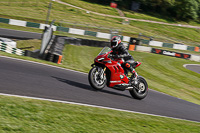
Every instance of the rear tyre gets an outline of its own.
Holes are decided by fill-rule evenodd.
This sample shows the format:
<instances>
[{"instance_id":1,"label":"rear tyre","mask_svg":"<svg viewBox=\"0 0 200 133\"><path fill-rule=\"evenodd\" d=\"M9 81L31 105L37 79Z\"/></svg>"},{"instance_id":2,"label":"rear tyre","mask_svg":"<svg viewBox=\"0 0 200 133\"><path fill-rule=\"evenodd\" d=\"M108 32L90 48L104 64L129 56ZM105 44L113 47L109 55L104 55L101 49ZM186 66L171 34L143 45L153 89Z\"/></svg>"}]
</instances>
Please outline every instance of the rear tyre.
<instances>
[{"instance_id":1,"label":"rear tyre","mask_svg":"<svg viewBox=\"0 0 200 133\"><path fill-rule=\"evenodd\" d=\"M102 68L98 67L93 67L90 71L88 77L89 82L92 87L97 90L102 90L105 86L107 81L104 73Z\"/></svg>"},{"instance_id":2,"label":"rear tyre","mask_svg":"<svg viewBox=\"0 0 200 133\"><path fill-rule=\"evenodd\" d=\"M138 76L138 81L137 85L133 85L133 89L129 90L130 93L133 98L138 99L140 100L145 98L147 96L148 92L148 85L146 81L142 76Z\"/></svg>"}]
</instances>

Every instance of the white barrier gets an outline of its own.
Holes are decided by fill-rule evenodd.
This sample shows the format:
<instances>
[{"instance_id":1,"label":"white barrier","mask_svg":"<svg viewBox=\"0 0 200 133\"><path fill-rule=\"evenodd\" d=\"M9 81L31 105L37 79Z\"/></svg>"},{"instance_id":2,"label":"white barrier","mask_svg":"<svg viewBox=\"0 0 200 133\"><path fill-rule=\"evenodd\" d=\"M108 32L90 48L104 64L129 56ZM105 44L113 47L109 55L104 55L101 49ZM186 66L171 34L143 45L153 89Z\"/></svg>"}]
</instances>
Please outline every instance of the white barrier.
<instances>
[{"instance_id":1,"label":"white barrier","mask_svg":"<svg viewBox=\"0 0 200 133\"><path fill-rule=\"evenodd\" d=\"M151 52L152 48L150 47L140 46L136 46L136 50L138 51Z\"/></svg>"},{"instance_id":2,"label":"white barrier","mask_svg":"<svg viewBox=\"0 0 200 133\"><path fill-rule=\"evenodd\" d=\"M151 41L150 40L149 45L154 46L162 47L163 46L163 42L155 41Z\"/></svg>"},{"instance_id":3,"label":"white barrier","mask_svg":"<svg viewBox=\"0 0 200 133\"><path fill-rule=\"evenodd\" d=\"M80 35L84 35L85 34L85 30L77 29L73 28L69 28L69 33L74 34Z\"/></svg>"},{"instance_id":4,"label":"white barrier","mask_svg":"<svg viewBox=\"0 0 200 133\"><path fill-rule=\"evenodd\" d=\"M17 20L13 19L10 19L9 24L12 25L21 26L26 27L26 23L28 22L25 21Z\"/></svg>"},{"instance_id":5,"label":"white barrier","mask_svg":"<svg viewBox=\"0 0 200 133\"><path fill-rule=\"evenodd\" d=\"M123 36L123 41L130 42L130 37L126 36Z\"/></svg>"},{"instance_id":6,"label":"white barrier","mask_svg":"<svg viewBox=\"0 0 200 133\"><path fill-rule=\"evenodd\" d=\"M173 47L175 49L183 50L187 50L187 45L174 44Z\"/></svg>"},{"instance_id":7,"label":"white barrier","mask_svg":"<svg viewBox=\"0 0 200 133\"><path fill-rule=\"evenodd\" d=\"M191 55L191 56L190 60L200 62L200 56L195 55Z\"/></svg>"},{"instance_id":8,"label":"white barrier","mask_svg":"<svg viewBox=\"0 0 200 133\"><path fill-rule=\"evenodd\" d=\"M101 38L107 39L111 39L111 34L99 32L98 31L96 37Z\"/></svg>"},{"instance_id":9,"label":"white barrier","mask_svg":"<svg viewBox=\"0 0 200 133\"><path fill-rule=\"evenodd\" d=\"M45 24L40 24L39 30L40 29L45 29L45 26L49 27L51 25ZM57 26L52 26L54 32L55 30L56 32Z\"/></svg>"}]
</instances>

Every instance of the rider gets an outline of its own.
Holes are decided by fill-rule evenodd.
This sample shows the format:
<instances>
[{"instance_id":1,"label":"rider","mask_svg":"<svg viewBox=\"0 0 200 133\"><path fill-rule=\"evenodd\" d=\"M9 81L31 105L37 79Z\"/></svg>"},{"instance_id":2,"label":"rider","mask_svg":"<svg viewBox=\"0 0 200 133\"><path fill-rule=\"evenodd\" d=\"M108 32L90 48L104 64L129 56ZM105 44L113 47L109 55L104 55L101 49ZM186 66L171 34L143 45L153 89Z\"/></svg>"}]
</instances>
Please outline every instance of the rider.
<instances>
[{"instance_id":1,"label":"rider","mask_svg":"<svg viewBox=\"0 0 200 133\"><path fill-rule=\"evenodd\" d=\"M133 57L129 54L127 49L125 47L121 42L121 40L119 36L114 36L111 40L111 48L113 51L110 55L110 57L116 58L120 58L124 59L124 62L122 64L123 67L128 70L133 74L135 74L135 77L137 77L137 75L135 71L134 66L138 65L137 64L137 62L135 62Z\"/></svg>"}]
</instances>

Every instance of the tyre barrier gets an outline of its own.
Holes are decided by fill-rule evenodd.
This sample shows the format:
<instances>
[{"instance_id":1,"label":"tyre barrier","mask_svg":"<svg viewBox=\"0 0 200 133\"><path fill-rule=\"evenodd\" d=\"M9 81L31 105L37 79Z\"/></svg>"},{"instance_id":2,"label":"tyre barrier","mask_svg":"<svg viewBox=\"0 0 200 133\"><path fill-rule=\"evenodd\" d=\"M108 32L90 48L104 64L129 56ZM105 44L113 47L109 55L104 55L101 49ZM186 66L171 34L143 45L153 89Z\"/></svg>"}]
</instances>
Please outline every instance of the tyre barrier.
<instances>
[{"instance_id":1,"label":"tyre barrier","mask_svg":"<svg viewBox=\"0 0 200 133\"><path fill-rule=\"evenodd\" d=\"M0 43L0 51L1 51L12 54L20 55L24 55L24 51L13 47L8 45L4 43Z\"/></svg>"},{"instance_id":2,"label":"tyre barrier","mask_svg":"<svg viewBox=\"0 0 200 133\"><path fill-rule=\"evenodd\" d=\"M63 63L62 62L62 57L64 56L57 54L53 54L49 52L48 52L44 59L44 60L53 62L59 64ZM34 58L41 59L39 57L39 53L40 51L39 50L33 51L25 50L24 55L25 56L31 57Z\"/></svg>"},{"instance_id":3,"label":"tyre barrier","mask_svg":"<svg viewBox=\"0 0 200 133\"><path fill-rule=\"evenodd\" d=\"M65 44L78 45L83 45L90 46L101 47L110 46L110 43L108 42L102 41L98 41L85 39L75 38L63 36L55 36L49 49L48 48L48 53L45 55L43 59L49 61L59 64L62 62L62 54L64 47ZM39 50L33 51L32 51L25 50L25 54L23 55L35 58L39 58Z\"/></svg>"},{"instance_id":4,"label":"tyre barrier","mask_svg":"<svg viewBox=\"0 0 200 133\"><path fill-rule=\"evenodd\" d=\"M91 46L98 47L103 47L108 46L108 47L110 46L110 42L100 41L85 39L77 38L62 36L56 36L51 47L49 51L51 51L51 53L62 54L62 51L64 47L64 44L79 45Z\"/></svg>"},{"instance_id":5,"label":"tyre barrier","mask_svg":"<svg viewBox=\"0 0 200 133\"><path fill-rule=\"evenodd\" d=\"M59 64L63 63L62 62L62 55L52 54L53 53L48 53L45 60L49 61Z\"/></svg>"}]
</instances>

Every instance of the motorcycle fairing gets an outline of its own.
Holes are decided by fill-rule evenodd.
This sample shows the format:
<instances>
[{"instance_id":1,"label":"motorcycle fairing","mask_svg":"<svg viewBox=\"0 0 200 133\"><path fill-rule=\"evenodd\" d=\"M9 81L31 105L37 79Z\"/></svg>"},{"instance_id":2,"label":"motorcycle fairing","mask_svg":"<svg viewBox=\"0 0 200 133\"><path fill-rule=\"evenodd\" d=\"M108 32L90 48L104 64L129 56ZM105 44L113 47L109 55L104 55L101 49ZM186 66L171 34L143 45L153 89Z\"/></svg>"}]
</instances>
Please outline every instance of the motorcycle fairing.
<instances>
[{"instance_id":1,"label":"motorcycle fairing","mask_svg":"<svg viewBox=\"0 0 200 133\"><path fill-rule=\"evenodd\" d=\"M124 84L128 84L129 80L128 79L124 73L124 70L121 66L117 61L113 61L112 63L108 64L106 64L107 69L109 69L111 73L110 79L109 82L111 83L108 83L108 87L114 87L115 85Z\"/></svg>"},{"instance_id":2,"label":"motorcycle fairing","mask_svg":"<svg viewBox=\"0 0 200 133\"><path fill-rule=\"evenodd\" d=\"M107 52L108 53L101 55L103 54L100 54L96 57L94 61L101 64L105 64L106 68L110 70L111 74L109 77L111 78L109 79L108 80L108 84L107 82L108 87L113 87L117 85L128 85L129 80L128 79L126 75L124 74L124 70L121 66L121 64L124 62L121 60L112 61L110 60L112 59L108 58L108 54L109 54L113 51L111 51ZM102 59L104 60L99 60ZM106 61L106 65L105 63Z\"/></svg>"}]
</instances>

